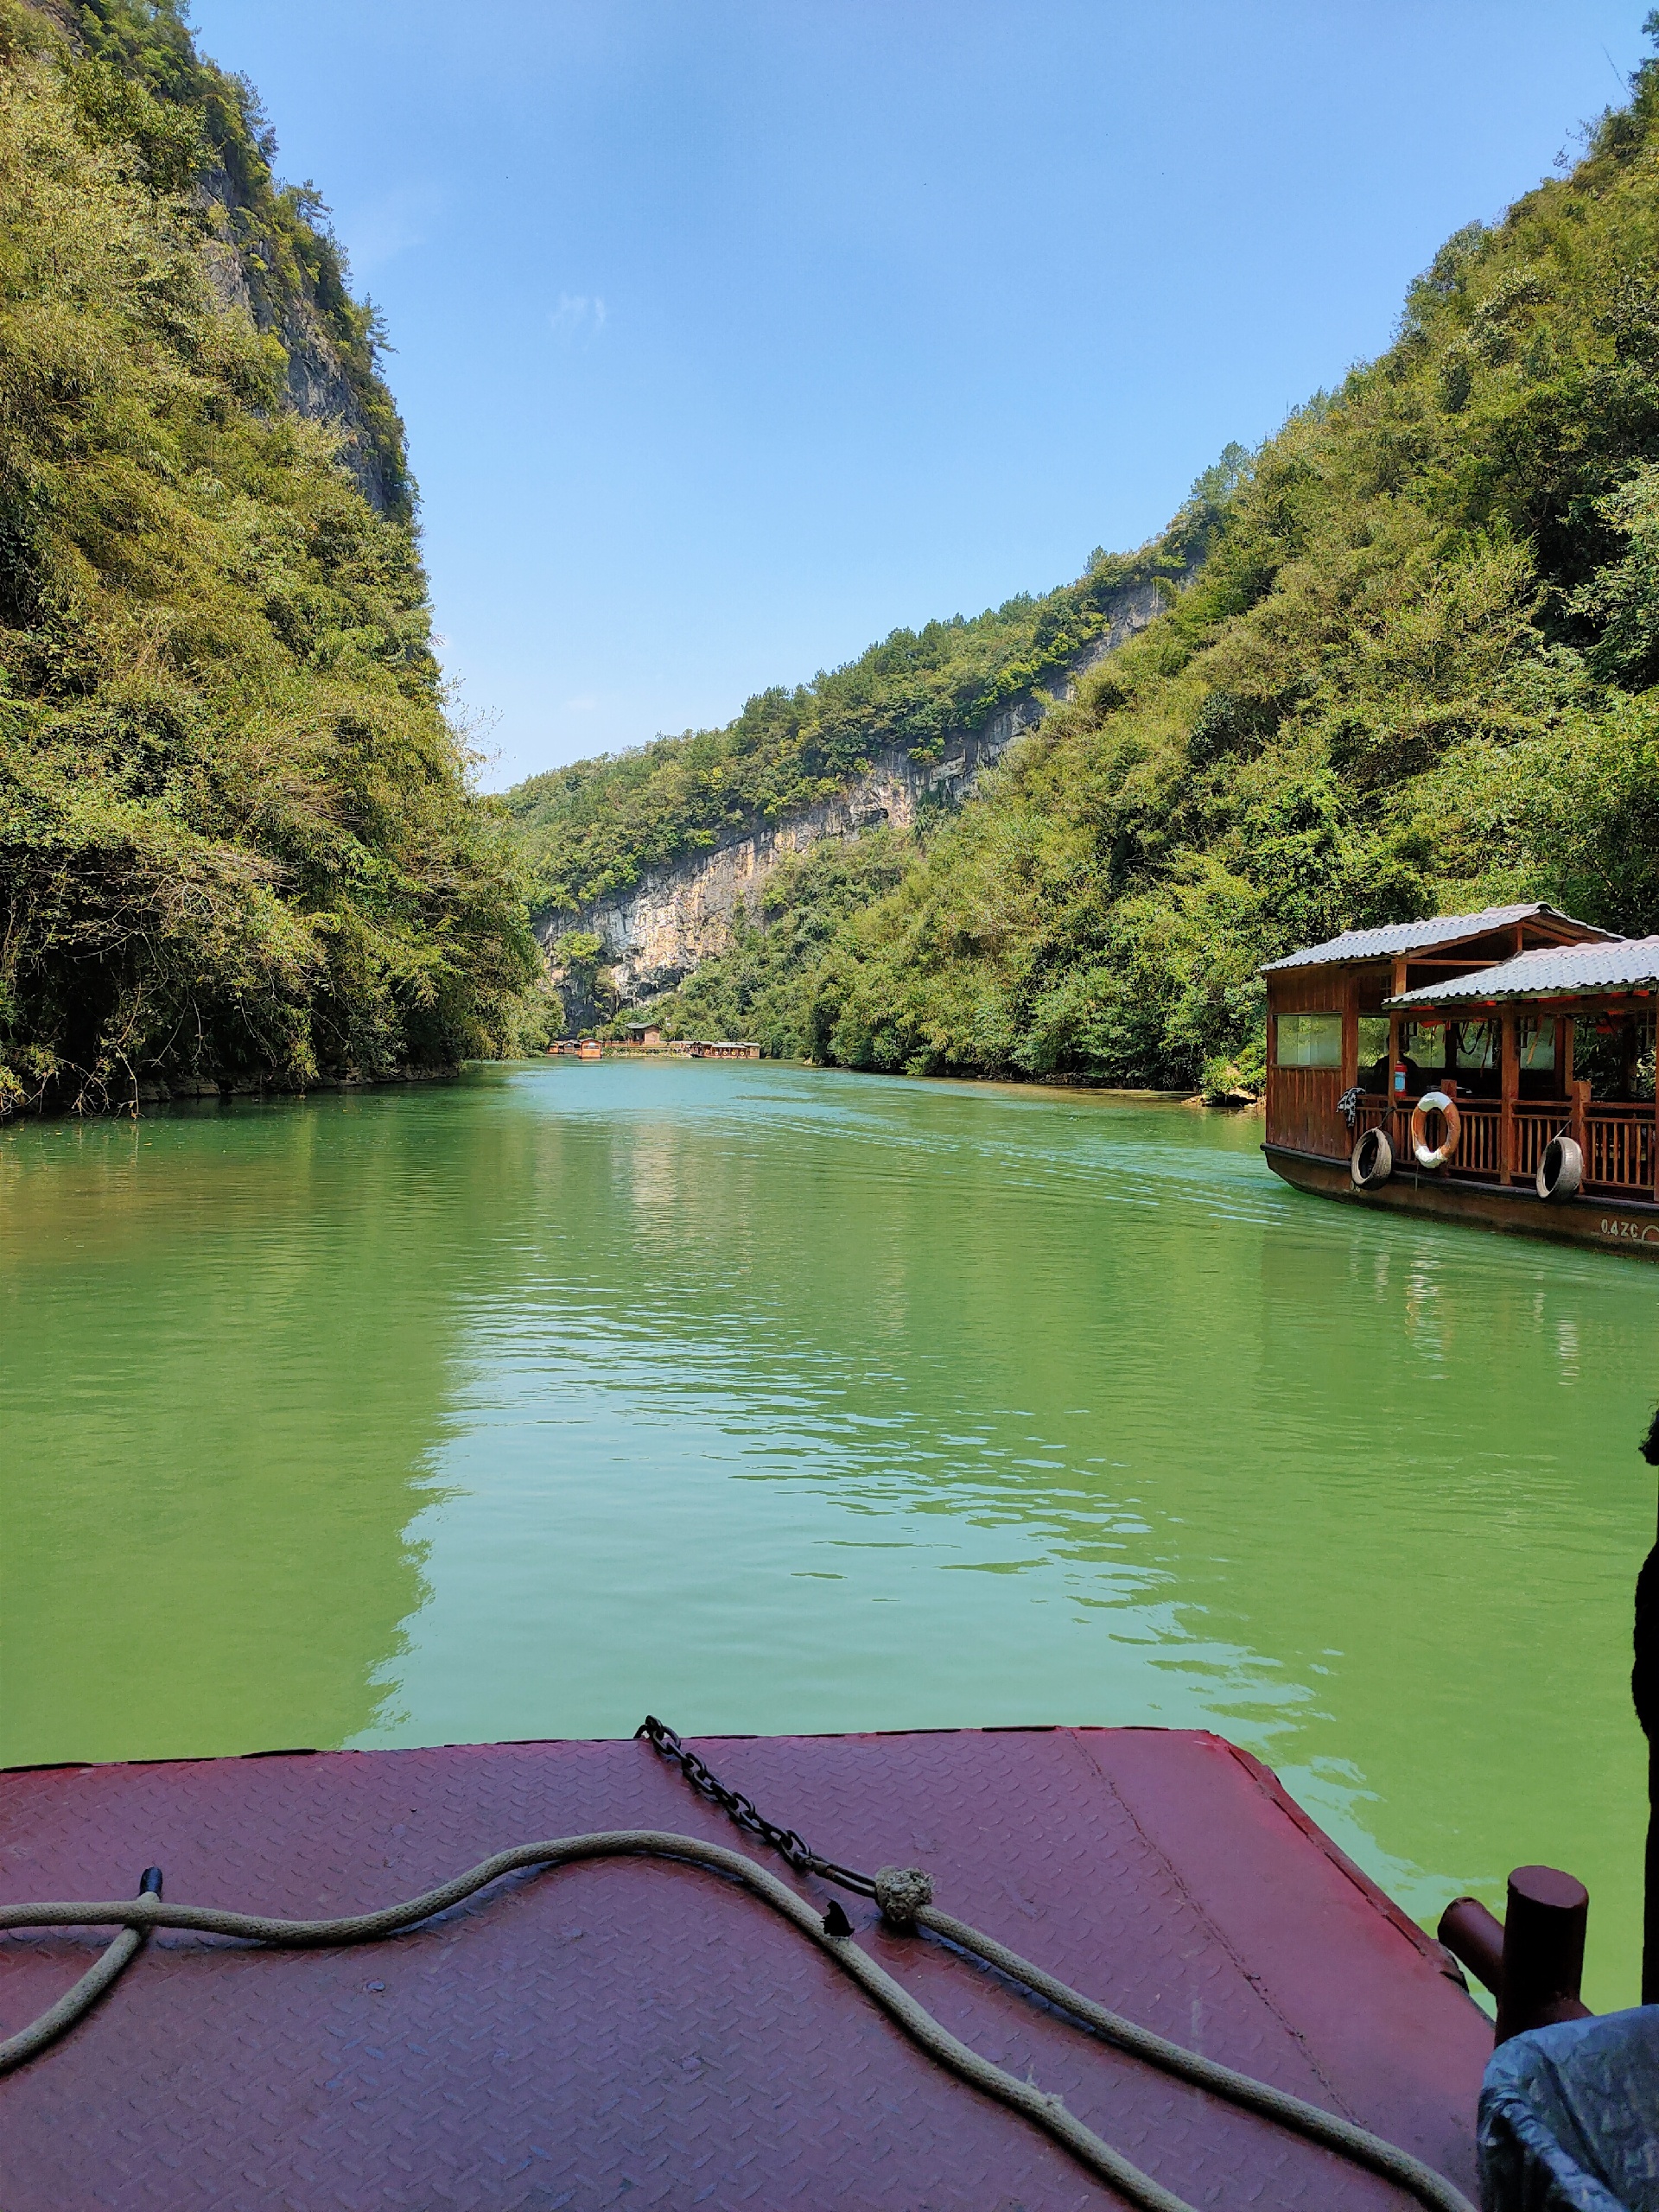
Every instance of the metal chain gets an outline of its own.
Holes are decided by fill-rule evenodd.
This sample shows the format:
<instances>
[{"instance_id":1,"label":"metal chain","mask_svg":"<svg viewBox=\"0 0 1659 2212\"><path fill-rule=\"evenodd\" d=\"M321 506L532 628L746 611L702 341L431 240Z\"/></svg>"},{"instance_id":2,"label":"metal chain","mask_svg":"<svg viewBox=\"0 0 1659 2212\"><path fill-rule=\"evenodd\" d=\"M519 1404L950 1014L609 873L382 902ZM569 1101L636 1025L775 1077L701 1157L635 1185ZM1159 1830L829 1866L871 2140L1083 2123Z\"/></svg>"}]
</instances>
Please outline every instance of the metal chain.
<instances>
[{"instance_id":1,"label":"metal chain","mask_svg":"<svg viewBox=\"0 0 1659 2212\"><path fill-rule=\"evenodd\" d=\"M974 1928L925 1904L913 1913L913 1923L989 1966L1137 2058L1289 2129L1395 2183L1435 2212L1477 2212L1452 2183L1408 2152L1343 2119L1163 2038L1097 2004ZM797 1872L811 1873L866 1897L878 1894L872 1878L817 1855L795 1829L783 1829L765 1818L747 1796L722 1783L668 1725L649 1714L634 1734L677 1765L697 1793L721 1808L738 1827L771 1846ZM1191 2212L1192 2209L1091 2136L1082 2156L1124 2196L1153 2212ZM1058 2133L1056 2123L1077 2128L1059 2100L1037 2093L1039 2123ZM841 1940L855 1932L834 1899L823 1917L823 1935ZM860 1975L869 1962L854 1943L836 1956ZM0 1906L0 1926L16 1924ZM1013 2101L999 2086L983 2082L1007 2101ZM761 1883L772 1878L747 1861ZM59 1925L62 1908L47 1910ZM677 1839L659 1836L655 1841L671 1846ZM930 2030L938 2024L922 2014Z\"/></svg>"},{"instance_id":2,"label":"metal chain","mask_svg":"<svg viewBox=\"0 0 1659 2212\"><path fill-rule=\"evenodd\" d=\"M776 1851L797 1872L815 1874L855 1893L874 1897L876 1890L871 1877L817 1855L794 1828L781 1828L766 1818L747 1796L721 1783L698 1755L686 1746L677 1733L654 1716L649 1715L635 1732L636 1739L646 1739L658 1752L678 1765L685 1779L702 1796L718 1805L740 1828L755 1835Z\"/></svg>"}]
</instances>

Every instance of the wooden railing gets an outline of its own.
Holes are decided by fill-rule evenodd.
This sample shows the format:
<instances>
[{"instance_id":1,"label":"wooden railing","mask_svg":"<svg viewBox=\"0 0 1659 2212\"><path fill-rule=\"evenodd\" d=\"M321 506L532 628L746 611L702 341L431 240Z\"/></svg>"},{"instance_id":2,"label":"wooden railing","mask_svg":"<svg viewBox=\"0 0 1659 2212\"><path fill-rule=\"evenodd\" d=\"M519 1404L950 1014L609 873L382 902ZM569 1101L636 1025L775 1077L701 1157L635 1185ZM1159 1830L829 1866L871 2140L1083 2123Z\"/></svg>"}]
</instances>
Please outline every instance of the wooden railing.
<instances>
[{"instance_id":1,"label":"wooden railing","mask_svg":"<svg viewBox=\"0 0 1659 2212\"><path fill-rule=\"evenodd\" d=\"M1454 1173L1489 1179L1499 1179L1502 1172L1502 1115L1497 1103L1458 1101L1458 1109L1462 1125L1458 1150L1449 1165Z\"/></svg>"},{"instance_id":2,"label":"wooden railing","mask_svg":"<svg viewBox=\"0 0 1659 2212\"><path fill-rule=\"evenodd\" d=\"M1544 1149L1555 1135L1574 1135L1584 1149L1586 1188L1654 1195L1656 1166L1655 1106L1648 1103L1587 1103L1576 1115L1573 1101L1516 1101L1513 1104L1513 1152L1509 1179L1529 1182L1535 1177ZM1462 1128L1458 1151L1446 1170L1452 1178L1503 1181L1503 1109L1499 1101L1459 1099ZM1358 1103L1355 1135L1382 1127L1389 1136L1396 1161L1404 1168L1414 1166L1410 1127L1414 1100L1393 1103L1370 1097Z\"/></svg>"},{"instance_id":3,"label":"wooden railing","mask_svg":"<svg viewBox=\"0 0 1659 2212\"><path fill-rule=\"evenodd\" d=\"M1654 1194L1655 1109L1649 1104L1591 1105L1584 1117L1585 1182L1589 1186Z\"/></svg>"},{"instance_id":4,"label":"wooden railing","mask_svg":"<svg viewBox=\"0 0 1659 2212\"><path fill-rule=\"evenodd\" d=\"M1543 1103L1517 1102L1515 1107L1515 1146L1514 1171L1516 1179L1535 1179L1543 1154L1549 1142L1557 1135L1571 1134L1573 1110L1569 1101L1560 1100Z\"/></svg>"}]
</instances>

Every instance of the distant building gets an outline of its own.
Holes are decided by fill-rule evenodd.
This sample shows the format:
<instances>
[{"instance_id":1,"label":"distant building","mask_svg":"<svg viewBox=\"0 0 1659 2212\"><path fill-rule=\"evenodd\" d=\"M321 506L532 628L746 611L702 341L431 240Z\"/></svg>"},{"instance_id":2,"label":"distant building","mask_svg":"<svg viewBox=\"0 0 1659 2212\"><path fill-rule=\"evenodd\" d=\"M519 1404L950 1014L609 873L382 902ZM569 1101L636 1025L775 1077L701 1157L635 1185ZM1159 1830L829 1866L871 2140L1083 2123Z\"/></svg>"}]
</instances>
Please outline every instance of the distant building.
<instances>
[{"instance_id":1,"label":"distant building","mask_svg":"<svg viewBox=\"0 0 1659 2212\"><path fill-rule=\"evenodd\" d=\"M664 1042L661 1025L655 1021L630 1022L625 1026L625 1033L630 1046L647 1049L660 1049Z\"/></svg>"},{"instance_id":2,"label":"distant building","mask_svg":"<svg viewBox=\"0 0 1659 2212\"><path fill-rule=\"evenodd\" d=\"M591 1038L585 1038L580 1040L577 1050L577 1056L582 1059L600 1059L602 1056L602 1048L598 1040Z\"/></svg>"},{"instance_id":3,"label":"distant building","mask_svg":"<svg viewBox=\"0 0 1659 2212\"><path fill-rule=\"evenodd\" d=\"M702 1039L694 1041L690 1047L693 1056L729 1059L758 1059L760 1056L760 1046L755 1040Z\"/></svg>"}]
</instances>

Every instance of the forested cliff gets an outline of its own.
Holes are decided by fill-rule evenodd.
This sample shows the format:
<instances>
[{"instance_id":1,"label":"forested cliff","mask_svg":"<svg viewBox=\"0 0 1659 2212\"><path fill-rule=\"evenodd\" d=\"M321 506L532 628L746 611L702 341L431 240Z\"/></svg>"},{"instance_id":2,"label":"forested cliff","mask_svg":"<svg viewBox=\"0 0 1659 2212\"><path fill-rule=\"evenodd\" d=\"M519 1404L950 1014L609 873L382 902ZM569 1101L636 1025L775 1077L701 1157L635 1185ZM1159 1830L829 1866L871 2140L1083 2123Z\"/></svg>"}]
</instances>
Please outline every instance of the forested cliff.
<instances>
[{"instance_id":1,"label":"forested cliff","mask_svg":"<svg viewBox=\"0 0 1659 2212\"><path fill-rule=\"evenodd\" d=\"M1603 118L1574 169L1448 241L1407 299L1395 343L1202 487L1207 556L1160 620L1095 671L956 814L920 841L885 840L863 864L826 855L785 869L768 887L766 921L665 1007L671 1024L763 1034L769 1046L854 1066L1224 1087L1259 1072L1263 1029L1259 963L1343 928L1516 895L1540 896L1628 933L1659 929L1659 67L1638 72L1630 106Z\"/></svg>"},{"instance_id":2,"label":"forested cliff","mask_svg":"<svg viewBox=\"0 0 1659 2212\"><path fill-rule=\"evenodd\" d=\"M380 1074L503 1049L539 972L517 868L492 813L470 794L464 750L445 718L399 418L376 368L373 315L353 298L315 194L273 181L274 143L250 88L198 57L176 0L0 0L0 1113L30 1103L95 1107L136 1098L141 1089Z\"/></svg>"},{"instance_id":3,"label":"forested cliff","mask_svg":"<svg viewBox=\"0 0 1659 2212\"><path fill-rule=\"evenodd\" d=\"M273 142L251 91L196 54L176 0L0 0L0 1107L117 1104L156 1090L385 1074L510 1050L532 1027L543 975L525 904L549 916L626 895L729 844L820 809L887 760L920 791L956 739L1077 684L969 795L798 855L730 909L733 942L664 1004L670 1026L761 1034L768 1049L863 1067L1229 1087L1260 1070L1262 959L1343 927L1524 893L1628 931L1659 928L1659 72L1649 64L1570 172L1450 240L1411 291L1392 347L1299 411L1253 454L1230 448L1157 541L1134 556L1096 555L1076 584L889 637L845 668L755 696L732 724L531 779L500 806L478 799L443 704L399 419L377 368L373 313L353 297L315 194L276 184ZM1127 598L1165 609L1135 634L1112 627Z\"/></svg>"},{"instance_id":4,"label":"forested cliff","mask_svg":"<svg viewBox=\"0 0 1659 2212\"><path fill-rule=\"evenodd\" d=\"M1160 540L1127 557L1096 550L1080 579L1041 595L1021 594L995 609L894 631L850 663L791 689L777 685L749 699L741 715L720 730L689 731L623 753L585 760L526 779L505 796L518 839L531 868L537 905L551 912L571 912L638 883L643 875L835 797L885 753L924 770L940 762L953 739L977 736L1012 707L1068 685L1072 670L1108 643L1119 610L1195 567L1206 546L1210 512L1196 499Z\"/></svg>"}]
</instances>

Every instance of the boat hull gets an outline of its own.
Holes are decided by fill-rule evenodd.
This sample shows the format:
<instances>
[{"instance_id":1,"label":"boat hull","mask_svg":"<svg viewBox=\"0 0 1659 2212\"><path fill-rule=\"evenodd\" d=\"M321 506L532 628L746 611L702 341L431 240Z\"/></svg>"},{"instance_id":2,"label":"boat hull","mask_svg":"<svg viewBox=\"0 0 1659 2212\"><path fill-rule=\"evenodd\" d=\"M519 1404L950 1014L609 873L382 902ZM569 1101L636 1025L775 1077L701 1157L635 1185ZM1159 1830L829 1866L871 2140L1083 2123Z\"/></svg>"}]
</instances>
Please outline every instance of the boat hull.
<instances>
[{"instance_id":1,"label":"boat hull","mask_svg":"<svg viewBox=\"0 0 1659 2212\"><path fill-rule=\"evenodd\" d=\"M1487 1230L1618 1251L1632 1256L1659 1260L1659 1206L1650 1202L1581 1194L1566 1202L1543 1202L1528 1187L1475 1184L1398 1166L1385 1184L1362 1191L1354 1185L1346 1160L1266 1143L1262 1149L1270 1168L1297 1188L1366 1208L1467 1223Z\"/></svg>"}]
</instances>

